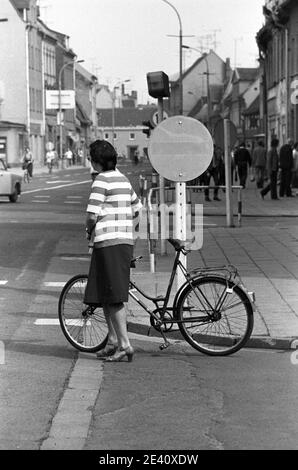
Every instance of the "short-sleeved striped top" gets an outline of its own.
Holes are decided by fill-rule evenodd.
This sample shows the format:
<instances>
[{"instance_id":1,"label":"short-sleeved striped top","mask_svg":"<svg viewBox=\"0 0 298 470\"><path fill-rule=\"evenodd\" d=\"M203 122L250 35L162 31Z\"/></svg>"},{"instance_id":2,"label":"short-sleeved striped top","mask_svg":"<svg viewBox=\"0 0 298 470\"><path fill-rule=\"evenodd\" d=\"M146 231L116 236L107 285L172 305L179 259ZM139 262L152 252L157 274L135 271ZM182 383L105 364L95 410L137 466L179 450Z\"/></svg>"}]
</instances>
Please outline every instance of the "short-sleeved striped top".
<instances>
[{"instance_id":1,"label":"short-sleeved striped top","mask_svg":"<svg viewBox=\"0 0 298 470\"><path fill-rule=\"evenodd\" d=\"M115 171L111 171L103 172L98 175L93 183L88 205L87 212L94 214L98 217L95 230L94 243L95 248L110 246L121 244L128 244L133 245L134 235L134 222L135 214L141 210L142 205L126 176L116 169Z\"/></svg>"}]
</instances>

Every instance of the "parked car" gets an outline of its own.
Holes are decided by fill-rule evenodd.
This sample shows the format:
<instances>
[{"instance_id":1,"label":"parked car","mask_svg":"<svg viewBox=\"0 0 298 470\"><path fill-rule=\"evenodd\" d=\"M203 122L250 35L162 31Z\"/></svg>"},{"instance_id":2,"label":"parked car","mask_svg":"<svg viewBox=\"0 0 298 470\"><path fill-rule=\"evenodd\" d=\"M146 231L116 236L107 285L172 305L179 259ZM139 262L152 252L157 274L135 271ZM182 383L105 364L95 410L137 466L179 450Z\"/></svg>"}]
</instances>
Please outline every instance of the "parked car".
<instances>
[{"instance_id":1,"label":"parked car","mask_svg":"<svg viewBox=\"0 0 298 470\"><path fill-rule=\"evenodd\" d=\"M11 202L15 203L18 199L19 195L21 194L21 190L22 176L16 174L10 171L9 170L4 160L0 158L0 196L7 196Z\"/></svg>"}]
</instances>

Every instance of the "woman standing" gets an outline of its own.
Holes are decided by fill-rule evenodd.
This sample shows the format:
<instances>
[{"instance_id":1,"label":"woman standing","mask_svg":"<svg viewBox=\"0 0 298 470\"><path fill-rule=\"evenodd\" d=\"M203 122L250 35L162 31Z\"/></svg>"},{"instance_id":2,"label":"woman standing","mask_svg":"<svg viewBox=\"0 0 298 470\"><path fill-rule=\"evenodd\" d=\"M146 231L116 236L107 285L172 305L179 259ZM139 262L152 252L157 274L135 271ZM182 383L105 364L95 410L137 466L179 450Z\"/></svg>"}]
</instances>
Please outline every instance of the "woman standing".
<instances>
[{"instance_id":1,"label":"woman standing","mask_svg":"<svg viewBox=\"0 0 298 470\"><path fill-rule=\"evenodd\" d=\"M128 296L130 273L130 266L133 255L134 235L134 223L142 206L128 179L116 169L117 155L113 146L106 141L96 140L90 147L91 164L98 174L93 183L87 211L86 228L87 236L89 240L94 237L94 244L84 302L89 305L103 308L108 328L108 342L105 348L96 355L100 359L104 359L110 362L118 362L126 358L131 362L133 358L134 351L130 343L127 331L126 314L124 303L128 301Z\"/></svg>"}]
</instances>

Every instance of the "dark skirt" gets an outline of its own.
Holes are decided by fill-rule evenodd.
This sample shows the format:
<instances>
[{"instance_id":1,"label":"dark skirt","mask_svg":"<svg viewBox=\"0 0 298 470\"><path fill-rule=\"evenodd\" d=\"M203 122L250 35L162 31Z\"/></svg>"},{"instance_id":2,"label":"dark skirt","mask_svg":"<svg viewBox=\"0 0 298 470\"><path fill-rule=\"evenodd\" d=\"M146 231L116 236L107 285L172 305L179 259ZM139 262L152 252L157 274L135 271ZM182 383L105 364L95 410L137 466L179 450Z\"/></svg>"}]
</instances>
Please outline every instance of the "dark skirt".
<instances>
[{"instance_id":1,"label":"dark skirt","mask_svg":"<svg viewBox=\"0 0 298 470\"><path fill-rule=\"evenodd\" d=\"M95 305L100 306L128 302L128 297L130 274L130 266L133 255L133 245L120 244L113 246L93 249L87 285L86 288L84 302L89 305Z\"/></svg>"}]
</instances>

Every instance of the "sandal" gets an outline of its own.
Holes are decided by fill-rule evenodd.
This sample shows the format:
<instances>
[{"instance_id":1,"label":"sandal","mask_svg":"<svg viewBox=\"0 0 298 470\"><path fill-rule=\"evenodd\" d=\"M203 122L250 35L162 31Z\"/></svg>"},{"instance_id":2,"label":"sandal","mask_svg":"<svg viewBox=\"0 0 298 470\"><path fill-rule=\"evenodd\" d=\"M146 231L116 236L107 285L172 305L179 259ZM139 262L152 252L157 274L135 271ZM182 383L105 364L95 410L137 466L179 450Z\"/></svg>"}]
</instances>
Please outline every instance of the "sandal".
<instances>
[{"instance_id":1,"label":"sandal","mask_svg":"<svg viewBox=\"0 0 298 470\"><path fill-rule=\"evenodd\" d=\"M97 359L105 359L113 355L114 355L117 350L117 345L115 345L112 343L107 343L107 344L104 349L97 352L96 355Z\"/></svg>"}]
</instances>

